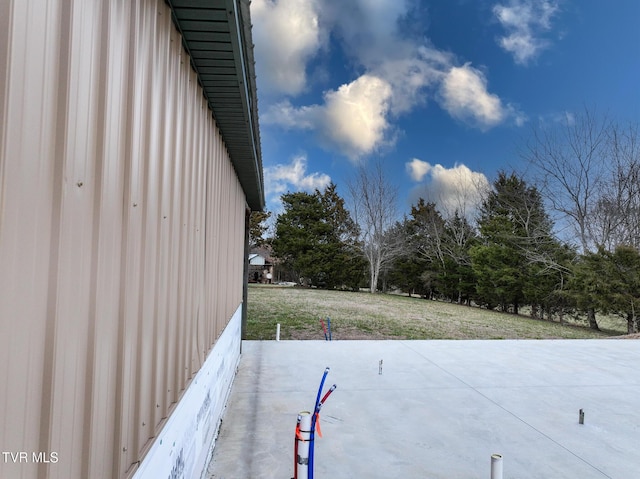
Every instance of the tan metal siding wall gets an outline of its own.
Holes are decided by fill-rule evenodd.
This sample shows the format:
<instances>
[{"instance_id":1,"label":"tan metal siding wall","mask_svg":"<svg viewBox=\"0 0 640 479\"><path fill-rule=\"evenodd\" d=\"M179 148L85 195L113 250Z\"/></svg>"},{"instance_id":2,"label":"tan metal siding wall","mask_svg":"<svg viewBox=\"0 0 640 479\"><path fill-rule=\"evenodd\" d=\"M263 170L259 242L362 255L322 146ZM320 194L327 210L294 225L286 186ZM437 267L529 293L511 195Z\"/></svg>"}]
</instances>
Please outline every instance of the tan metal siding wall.
<instances>
[{"instance_id":1,"label":"tan metal siding wall","mask_svg":"<svg viewBox=\"0 0 640 479\"><path fill-rule=\"evenodd\" d=\"M29 463L0 460L0 477L49 478L125 477L132 472L241 301L245 197L234 171L163 0L11 0L0 5L0 288L0 450L29 453ZM31 452L57 453L57 463L35 465Z\"/></svg>"}]
</instances>

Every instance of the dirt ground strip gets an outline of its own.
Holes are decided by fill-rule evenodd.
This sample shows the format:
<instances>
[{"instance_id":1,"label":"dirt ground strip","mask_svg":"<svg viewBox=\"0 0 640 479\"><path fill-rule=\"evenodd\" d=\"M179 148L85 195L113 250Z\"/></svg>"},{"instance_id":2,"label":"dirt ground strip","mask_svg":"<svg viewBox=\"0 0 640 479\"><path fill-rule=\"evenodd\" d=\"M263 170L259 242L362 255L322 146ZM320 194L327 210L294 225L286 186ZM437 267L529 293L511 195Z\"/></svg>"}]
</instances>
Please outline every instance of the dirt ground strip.
<instances>
[{"instance_id":1,"label":"dirt ground strip","mask_svg":"<svg viewBox=\"0 0 640 479\"><path fill-rule=\"evenodd\" d=\"M616 336L615 339L640 339L640 333L634 333L636 334L632 334L620 336Z\"/></svg>"}]
</instances>

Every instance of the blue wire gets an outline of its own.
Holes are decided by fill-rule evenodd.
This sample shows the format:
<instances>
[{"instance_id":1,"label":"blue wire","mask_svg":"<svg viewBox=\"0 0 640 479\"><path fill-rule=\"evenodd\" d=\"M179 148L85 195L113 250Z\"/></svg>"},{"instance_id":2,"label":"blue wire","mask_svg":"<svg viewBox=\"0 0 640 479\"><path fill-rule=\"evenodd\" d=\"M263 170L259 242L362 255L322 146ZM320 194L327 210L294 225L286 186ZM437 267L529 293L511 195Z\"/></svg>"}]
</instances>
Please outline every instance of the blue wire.
<instances>
[{"instance_id":1,"label":"blue wire","mask_svg":"<svg viewBox=\"0 0 640 479\"><path fill-rule=\"evenodd\" d=\"M314 448L315 428L317 415L320 404L321 395L324 383L327 376L330 368L328 366L325 370L321 380L313 413L311 426L309 450L308 473L308 479L313 479L314 459Z\"/></svg>"},{"instance_id":2,"label":"blue wire","mask_svg":"<svg viewBox=\"0 0 640 479\"><path fill-rule=\"evenodd\" d=\"M332 340L331 331L331 321L329 317L327 317L328 324L329 340L330 341Z\"/></svg>"}]
</instances>

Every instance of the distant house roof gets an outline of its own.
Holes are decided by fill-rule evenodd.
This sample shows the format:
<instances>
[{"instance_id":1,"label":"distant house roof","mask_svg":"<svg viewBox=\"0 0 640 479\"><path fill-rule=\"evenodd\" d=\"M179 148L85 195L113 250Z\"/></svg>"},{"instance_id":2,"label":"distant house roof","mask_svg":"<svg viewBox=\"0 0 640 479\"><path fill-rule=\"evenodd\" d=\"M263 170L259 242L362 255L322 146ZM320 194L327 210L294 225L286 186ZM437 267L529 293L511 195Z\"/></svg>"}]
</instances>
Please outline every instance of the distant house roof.
<instances>
[{"instance_id":1,"label":"distant house roof","mask_svg":"<svg viewBox=\"0 0 640 479\"><path fill-rule=\"evenodd\" d=\"M249 7L251 0L165 0L172 10L173 21L182 36L184 47L191 59L191 65L195 72L226 145L228 152L246 196L249 207L253 210L262 210L265 204L263 174L258 119L254 60Z\"/></svg>"},{"instance_id":2,"label":"distant house roof","mask_svg":"<svg viewBox=\"0 0 640 479\"><path fill-rule=\"evenodd\" d=\"M253 253L254 254L249 254L249 263L252 265L265 265L267 262L265 257L259 254Z\"/></svg>"}]
</instances>

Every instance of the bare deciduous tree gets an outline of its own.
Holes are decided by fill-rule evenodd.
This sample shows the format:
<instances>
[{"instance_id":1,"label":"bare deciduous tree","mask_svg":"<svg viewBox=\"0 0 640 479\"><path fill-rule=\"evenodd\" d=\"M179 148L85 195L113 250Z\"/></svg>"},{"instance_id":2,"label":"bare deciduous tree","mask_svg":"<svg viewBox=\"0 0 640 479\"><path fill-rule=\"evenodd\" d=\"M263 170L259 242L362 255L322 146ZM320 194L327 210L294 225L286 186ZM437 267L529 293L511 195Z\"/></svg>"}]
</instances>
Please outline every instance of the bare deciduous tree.
<instances>
[{"instance_id":1,"label":"bare deciduous tree","mask_svg":"<svg viewBox=\"0 0 640 479\"><path fill-rule=\"evenodd\" d=\"M397 218L397 189L385 177L381 164L377 162L367 168L363 163L359 166L355 175L348 184L353 206L353 216L358 226L361 235L360 242L363 253L369 265L370 277L370 290L372 294L376 292L381 270L391 261L402 252L405 239L389 233Z\"/></svg>"},{"instance_id":2,"label":"bare deciduous tree","mask_svg":"<svg viewBox=\"0 0 640 479\"><path fill-rule=\"evenodd\" d=\"M602 182L600 193L591 222L593 235L596 243L611 252L615 250L617 246L626 245L640 250L640 146L638 126L633 124L622 127L616 124L611 124L608 134L606 163L608 167L607 175Z\"/></svg>"},{"instance_id":3,"label":"bare deciduous tree","mask_svg":"<svg viewBox=\"0 0 640 479\"><path fill-rule=\"evenodd\" d=\"M594 240L590 226L591 217L597 201L605 168L604 160L606 156L607 137L610 123L607 117L600 117L586 109L581 113L574 116L566 115L561 125L545 125L535 128L532 133L532 137L520 155L537 170L536 183L555 211L561 215L559 219L560 223L568 223L584 253L594 248Z\"/></svg>"},{"instance_id":4,"label":"bare deciduous tree","mask_svg":"<svg viewBox=\"0 0 640 479\"><path fill-rule=\"evenodd\" d=\"M586 109L578 115L565 117L564 125L547 125L534 130L531 141L527 144L522 156L534 167L538 174L537 183L556 212L563 216L559 219L572 228L583 254L592 253L601 247L610 252L622 245L640 248L640 150L637 125L621 126L608 119ZM591 327L598 330L594 307L588 307L587 315Z\"/></svg>"},{"instance_id":5,"label":"bare deciduous tree","mask_svg":"<svg viewBox=\"0 0 640 479\"><path fill-rule=\"evenodd\" d=\"M536 182L555 211L565 218L558 219L570 225L583 253L596 251L599 246L611 252L620 244L640 248L640 147L638 124L621 125L613 122L605 116L599 116L586 109L580 115L566 117L562 125L548 125L535 129L531 139L521 154L538 173Z\"/></svg>"}]
</instances>

